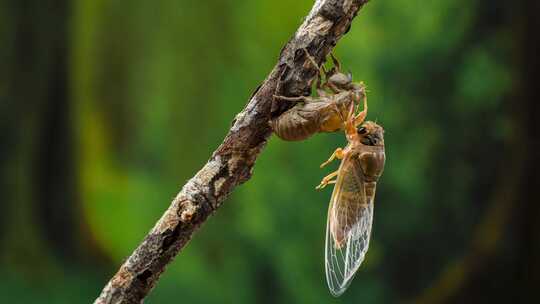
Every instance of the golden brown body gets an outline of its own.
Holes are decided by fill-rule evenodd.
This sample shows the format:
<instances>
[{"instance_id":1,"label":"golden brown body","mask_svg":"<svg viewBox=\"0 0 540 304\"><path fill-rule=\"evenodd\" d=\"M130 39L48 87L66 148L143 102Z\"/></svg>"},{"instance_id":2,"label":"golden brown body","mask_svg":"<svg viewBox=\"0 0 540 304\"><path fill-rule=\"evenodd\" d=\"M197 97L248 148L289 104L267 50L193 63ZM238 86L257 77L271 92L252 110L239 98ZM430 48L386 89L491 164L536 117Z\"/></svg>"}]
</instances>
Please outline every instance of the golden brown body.
<instances>
[{"instance_id":1,"label":"golden brown body","mask_svg":"<svg viewBox=\"0 0 540 304\"><path fill-rule=\"evenodd\" d=\"M351 111L345 123L345 131L348 143L345 148L338 148L322 166L337 158L342 160L339 169L325 177L317 188L323 188L329 184L335 184L328 212L325 258L326 277L330 291L335 296L339 296L345 291L365 257L368 249L373 218L374 201L377 183L384 169L385 159L385 151L382 127L372 122L365 122L361 127L355 128L360 121L359 116L366 116L361 113L354 117Z\"/></svg>"},{"instance_id":2,"label":"golden brown body","mask_svg":"<svg viewBox=\"0 0 540 304\"><path fill-rule=\"evenodd\" d=\"M344 156L338 172L338 180L335 187L338 190L333 193L331 201L333 204L332 209L333 215L330 221L330 230L337 248L341 248L346 240L346 237L366 207L374 202L377 181L382 174L384 168L385 158L384 144L372 146L361 144L350 144L343 150Z\"/></svg>"}]
</instances>

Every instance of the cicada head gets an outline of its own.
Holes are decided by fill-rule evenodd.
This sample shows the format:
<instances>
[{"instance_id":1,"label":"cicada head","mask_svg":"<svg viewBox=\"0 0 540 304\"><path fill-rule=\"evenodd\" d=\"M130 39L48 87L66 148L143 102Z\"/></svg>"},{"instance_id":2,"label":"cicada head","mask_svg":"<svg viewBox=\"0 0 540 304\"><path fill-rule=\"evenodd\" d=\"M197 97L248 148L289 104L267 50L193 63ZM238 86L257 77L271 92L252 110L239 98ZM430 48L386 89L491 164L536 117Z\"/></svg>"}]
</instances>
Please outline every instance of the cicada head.
<instances>
[{"instance_id":1,"label":"cicada head","mask_svg":"<svg viewBox=\"0 0 540 304\"><path fill-rule=\"evenodd\" d=\"M357 128L358 140L361 144L369 146L384 146L384 131L382 127L374 122L370 121L367 121Z\"/></svg>"},{"instance_id":2,"label":"cicada head","mask_svg":"<svg viewBox=\"0 0 540 304\"><path fill-rule=\"evenodd\" d=\"M327 82L342 90L349 90L352 83L352 74L345 74L341 72L337 71L327 78Z\"/></svg>"}]
</instances>

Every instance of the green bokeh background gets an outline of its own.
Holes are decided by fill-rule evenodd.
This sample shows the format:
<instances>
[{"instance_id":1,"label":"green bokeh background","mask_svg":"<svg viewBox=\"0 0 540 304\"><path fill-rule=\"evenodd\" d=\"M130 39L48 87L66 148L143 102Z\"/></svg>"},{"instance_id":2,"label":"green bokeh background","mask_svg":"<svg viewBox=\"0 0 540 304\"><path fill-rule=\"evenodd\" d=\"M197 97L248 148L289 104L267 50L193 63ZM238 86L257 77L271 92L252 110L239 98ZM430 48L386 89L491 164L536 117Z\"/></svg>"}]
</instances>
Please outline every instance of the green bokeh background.
<instances>
[{"instance_id":1,"label":"green bokeh background","mask_svg":"<svg viewBox=\"0 0 540 304\"><path fill-rule=\"evenodd\" d=\"M346 144L342 134L320 134L304 142L290 143L272 137L257 161L253 178L234 192L167 269L146 303L466 303L528 298L530 274L538 279L538 260L537 234L527 224L539 219L538 207L526 207L538 200L527 192L537 166L536 135L527 132L535 124L528 115L538 110L532 101L531 69L527 47L538 46L527 37L533 2L441 0L372 1L360 12L348 34L338 44L335 53L357 81L365 81L369 90L370 118L385 126L387 164L378 188L371 248L349 290L339 299L332 298L326 288L323 259L327 204L332 190L316 192L313 187L331 170L317 167L337 147ZM294 32L314 2L306 0L120 1L89 0L67 1L4 1L0 1L0 90L2 206L0 238L0 303L89 303L162 214L182 185L205 163L225 135L233 118L274 65L282 46Z\"/></svg>"}]
</instances>

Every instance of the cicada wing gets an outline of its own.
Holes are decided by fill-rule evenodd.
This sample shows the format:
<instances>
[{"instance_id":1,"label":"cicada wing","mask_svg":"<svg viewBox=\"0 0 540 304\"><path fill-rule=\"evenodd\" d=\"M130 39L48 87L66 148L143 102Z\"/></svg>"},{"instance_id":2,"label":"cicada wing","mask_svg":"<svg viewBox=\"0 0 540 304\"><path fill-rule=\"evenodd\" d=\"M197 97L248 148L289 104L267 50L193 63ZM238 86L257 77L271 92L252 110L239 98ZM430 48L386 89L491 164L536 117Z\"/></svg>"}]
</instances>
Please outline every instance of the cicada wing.
<instances>
[{"instance_id":1,"label":"cicada wing","mask_svg":"<svg viewBox=\"0 0 540 304\"><path fill-rule=\"evenodd\" d=\"M339 170L338 177L331 199L328 214L325 250L325 263L327 282L332 295L339 296L346 290L363 260L368 249L373 217L373 196L367 194L360 165L356 158L346 158L342 162Z\"/></svg>"}]
</instances>

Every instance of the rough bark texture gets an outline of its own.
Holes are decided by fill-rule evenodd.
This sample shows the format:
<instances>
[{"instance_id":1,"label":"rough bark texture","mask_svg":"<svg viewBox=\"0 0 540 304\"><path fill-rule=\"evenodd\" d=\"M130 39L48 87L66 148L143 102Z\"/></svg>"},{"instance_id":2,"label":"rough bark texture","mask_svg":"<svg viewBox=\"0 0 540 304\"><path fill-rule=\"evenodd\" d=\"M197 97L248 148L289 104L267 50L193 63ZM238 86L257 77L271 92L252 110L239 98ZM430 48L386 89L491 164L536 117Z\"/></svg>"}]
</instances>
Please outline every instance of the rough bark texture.
<instances>
[{"instance_id":1,"label":"rough bark texture","mask_svg":"<svg viewBox=\"0 0 540 304\"><path fill-rule=\"evenodd\" d=\"M284 112L288 103L273 104L273 94L289 96L309 95L312 82L317 72L307 59L303 48L307 49L317 62L321 63L336 44L339 38L349 30L352 21L358 11L369 0L317 0L311 11L295 34L282 50L278 62L264 82L256 89L245 108L236 117L229 132L222 143L202 169L184 185L166 212L105 287L94 303L140 303L153 287L166 266L189 241L193 233L222 203L233 189L250 178L255 161L272 133L268 123L269 119Z\"/></svg>"}]
</instances>

